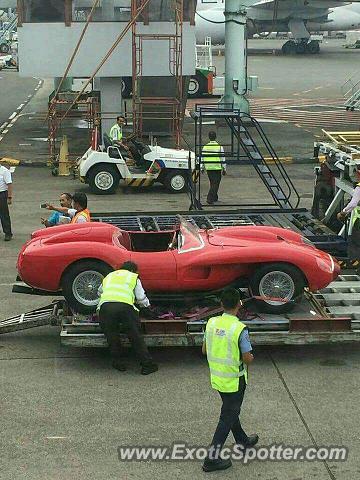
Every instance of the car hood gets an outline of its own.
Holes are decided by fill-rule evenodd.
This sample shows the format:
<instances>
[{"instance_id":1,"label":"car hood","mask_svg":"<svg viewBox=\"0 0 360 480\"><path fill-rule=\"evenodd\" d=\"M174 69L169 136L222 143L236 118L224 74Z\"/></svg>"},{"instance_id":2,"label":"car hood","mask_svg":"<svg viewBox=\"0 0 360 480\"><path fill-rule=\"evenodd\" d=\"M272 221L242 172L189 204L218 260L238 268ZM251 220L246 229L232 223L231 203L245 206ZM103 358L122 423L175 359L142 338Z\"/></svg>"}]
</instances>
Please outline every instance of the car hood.
<instances>
[{"instance_id":1,"label":"car hood","mask_svg":"<svg viewBox=\"0 0 360 480\"><path fill-rule=\"evenodd\" d=\"M248 227L243 226L239 227L228 227L217 230L208 231L208 238L209 244L216 246L233 246L244 247L254 242L275 243L282 241L300 244L303 244L301 235L298 234L290 230L274 227L252 226Z\"/></svg>"}]
</instances>

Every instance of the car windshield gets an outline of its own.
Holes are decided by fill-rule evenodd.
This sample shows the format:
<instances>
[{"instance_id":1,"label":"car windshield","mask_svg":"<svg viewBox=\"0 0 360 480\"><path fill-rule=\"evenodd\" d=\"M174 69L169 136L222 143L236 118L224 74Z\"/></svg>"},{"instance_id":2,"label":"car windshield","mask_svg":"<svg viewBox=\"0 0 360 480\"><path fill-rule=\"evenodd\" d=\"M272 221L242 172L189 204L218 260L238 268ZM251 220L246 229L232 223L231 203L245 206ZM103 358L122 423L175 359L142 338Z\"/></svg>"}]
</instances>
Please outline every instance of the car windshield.
<instances>
[{"instance_id":1,"label":"car windshield","mask_svg":"<svg viewBox=\"0 0 360 480\"><path fill-rule=\"evenodd\" d=\"M178 252L179 254L201 249L204 248L204 241L197 226L191 223L184 218L180 216L180 225L178 239Z\"/></svg>"}]
</instances>

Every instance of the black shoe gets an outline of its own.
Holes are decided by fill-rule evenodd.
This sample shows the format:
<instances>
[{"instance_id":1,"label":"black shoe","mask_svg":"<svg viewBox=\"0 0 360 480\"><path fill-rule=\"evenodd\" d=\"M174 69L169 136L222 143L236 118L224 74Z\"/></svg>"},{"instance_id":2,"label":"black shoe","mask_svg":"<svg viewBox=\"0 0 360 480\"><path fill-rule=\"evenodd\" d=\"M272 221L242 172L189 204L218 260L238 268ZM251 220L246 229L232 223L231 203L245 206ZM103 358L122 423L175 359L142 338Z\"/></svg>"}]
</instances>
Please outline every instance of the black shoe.
<instances>
[{"instance_id":1,"label":"black shoe","mask_svg":"<svg viewBox=\"0 0 360 480\"><path fill-rule=\"evenodd\" d=\"M248 436L247 441L243 443L239 444L243 446L243 449L251 448L255 446L258 442L259 441L259 437L257 434L253 434L253 435Z\"/></svg>"},{"instance_id":2,"label":"black shoe","mask_svg":"<svg viewBox=\"0 0 360 480\"><path fill-rule=\"evenodd\" d=\"M210 460L206 459L203 464L202 468L204 472L209 472L228 469L232 466L232 463L230 459L225 460L221 459L217 460Z\"/></svg>"},{"instance_id":3,"label":"black shoe","mask_svg":"<svg viewBox=\"0 0 360 480\"><path fill-rule=\"evenodd\" d=\"M11 241L11 240L13 236L12 234L5 234L4 241Z\"/></svg>"},{"instance_id":4,"label":"black shoe","mask_svg":"<svg viewBox=\"0 0 360 480\"><path fill-rule=\"evenodd\" d=\"M117 370L123 372L127 370L127 369L126 365L122 362L118 360L114 360L112 363L112 367Z\"/></svg>"},{"instance_id":5,"label":"black shoe","mask_svg":"<svg viewBox=\"0 0 360 480\"><path fill-rule=\"evenodd\" d=\"M157 371L158 371L158 365L154 363L150 363L152 364L142 365L141 372L142 375L148 375Z\"/></svg>"}]
</instances>

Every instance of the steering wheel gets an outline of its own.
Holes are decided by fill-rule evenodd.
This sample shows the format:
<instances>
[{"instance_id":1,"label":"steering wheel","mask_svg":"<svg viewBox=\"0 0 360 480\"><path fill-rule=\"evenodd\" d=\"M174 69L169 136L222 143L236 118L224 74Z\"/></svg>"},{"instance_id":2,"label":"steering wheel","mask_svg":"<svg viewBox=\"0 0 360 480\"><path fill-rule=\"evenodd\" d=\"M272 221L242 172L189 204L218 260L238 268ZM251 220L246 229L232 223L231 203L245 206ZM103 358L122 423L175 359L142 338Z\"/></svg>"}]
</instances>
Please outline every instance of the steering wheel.
<instances>
[{"instance_id":1,"label":"steering wheel","mask_svg":"<svg viewBox=\"0 0 360 480\"><path fill-rule=\"evenodd\" d=\"M132 133L128 135L125 139L126 141L130 141L137 137L136 133Z\"/></svg>"}]
</instances>

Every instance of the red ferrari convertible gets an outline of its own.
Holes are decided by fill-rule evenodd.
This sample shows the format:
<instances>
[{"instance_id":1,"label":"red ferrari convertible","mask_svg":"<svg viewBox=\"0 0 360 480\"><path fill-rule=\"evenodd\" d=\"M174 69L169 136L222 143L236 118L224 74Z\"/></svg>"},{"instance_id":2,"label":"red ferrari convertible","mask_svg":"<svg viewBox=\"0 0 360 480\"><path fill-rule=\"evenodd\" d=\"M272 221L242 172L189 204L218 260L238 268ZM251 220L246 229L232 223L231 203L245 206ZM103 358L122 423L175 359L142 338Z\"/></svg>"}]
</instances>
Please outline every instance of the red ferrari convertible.
<instances>
[{"instance_id":1,"label":"red ferrari convertible","mask_svg":"<svg viewBox=\"0 0 360 480\"><path fill-rule=\"evenodd\" d=\"M328 254L317 249L302 236L289 230L272 227L250 226L230 227L208 230L202 230L181 218L180 225L171 231L153 232L126 232L111 224L95 223L64 225L36 231L20 252L17 264L18 272L22 280L30 286L48 292L61 291L72 308L78 312L89 313L95 309L98 298L98 288L104 276L114 269L119 268L124 261L131 260L138 264L142 283L148 293L180 293L216 291L230 285L249 286L253 295L260 297L261 307L275 314L291 310L295 300L301 297L304 287L314 291L325 287L336 278L340 270L338 263Z\"/></svg>"}]
</instances>

